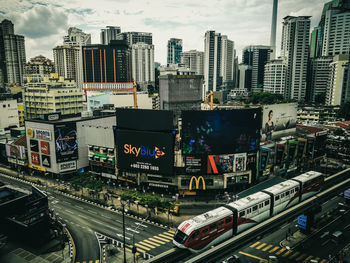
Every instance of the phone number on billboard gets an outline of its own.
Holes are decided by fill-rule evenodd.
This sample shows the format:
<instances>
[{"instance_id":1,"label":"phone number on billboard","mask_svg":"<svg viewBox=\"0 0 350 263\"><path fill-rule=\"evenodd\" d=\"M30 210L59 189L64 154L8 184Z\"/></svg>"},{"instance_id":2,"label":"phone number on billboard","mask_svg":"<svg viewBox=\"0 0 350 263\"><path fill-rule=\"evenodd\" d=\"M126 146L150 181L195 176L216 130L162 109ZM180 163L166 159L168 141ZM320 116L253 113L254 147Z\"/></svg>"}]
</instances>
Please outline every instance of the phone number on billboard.
<instances>
[{"instance_id":1,"label":"phone number on billboard","mask_svg":"<svg viewBox=\"0 0 350 263\"><path fill-rule=\"evenodd\" d=\"M136 169L150 170L155 171L159 171L159 167L155 166L146 165L142 164L137 164L138 163L134 164L131 164L130 167Z\"/></svg>"}]
</instances>

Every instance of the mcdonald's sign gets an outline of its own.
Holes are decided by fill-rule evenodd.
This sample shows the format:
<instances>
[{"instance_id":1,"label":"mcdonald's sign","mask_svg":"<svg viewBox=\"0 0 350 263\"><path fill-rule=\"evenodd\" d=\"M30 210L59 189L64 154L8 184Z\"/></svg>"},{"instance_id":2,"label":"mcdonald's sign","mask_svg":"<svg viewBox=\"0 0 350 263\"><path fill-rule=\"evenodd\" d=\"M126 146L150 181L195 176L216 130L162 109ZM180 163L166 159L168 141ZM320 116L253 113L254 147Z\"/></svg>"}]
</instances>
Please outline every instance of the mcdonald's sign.
<instances>
[{"instance_id":1,"label":"mcdonald's sign","mask_svg":"<svg viewBox=\"0 0 350 263\"><path fill-rule=\"evenodd\" d=\"M192 189L193 181L195 181L195 184L196 188L194 189L199 189L200 183L201 180L202 182L203 190L205 190L205 181L203 177L204 176L200 176L197 178L196 176L192 176L190 180L189 187L190 192Z\"/></svg>"}]
</instances>

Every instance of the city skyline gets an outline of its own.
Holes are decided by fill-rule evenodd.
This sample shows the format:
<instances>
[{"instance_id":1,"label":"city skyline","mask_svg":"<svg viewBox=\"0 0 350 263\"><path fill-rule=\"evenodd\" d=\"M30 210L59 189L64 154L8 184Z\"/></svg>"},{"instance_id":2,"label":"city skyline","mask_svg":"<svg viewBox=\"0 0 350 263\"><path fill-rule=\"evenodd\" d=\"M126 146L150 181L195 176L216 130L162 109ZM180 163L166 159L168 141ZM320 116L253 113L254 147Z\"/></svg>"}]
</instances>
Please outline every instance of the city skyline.
<instances>
[{"instance_id":1,"label":"city skyline","mask_svg":"<svg viewBox=\"0 0 350 263\"><path fill-rule=\"evenodd\" d=\"M269 45L272 10L273 0L247 2L238 0L234 1L211 1L207 4L196 1L189 3L185 1L175 3L171 1L156 1L148 2L120 0L114 8L112 1L104 0L97 3L93 1L76 2L62 1L58 5L49 0L35 1L6 0L0 9L0 19L10 19L15 25L16 32L25 36L27 60L40 54L53 59L52 48L60 44L69 27L75 26L92 35L92 44L100 43L100 30L108 26L119 26L122 32L136 31L152 33L155 47L155 61L166 64L166 51L167 41L171 38L178 38L183 39L183 51L195 49L204 51L204 35L207 30L215 30L226 35L235 42L235 47L240 61L242 50L247 45ZM311 28L318 24L324 3L329 2L324 0L314 0L309 2L285 0L279 2L278 11L276 40L277 56L280 52L282 20L287 14L296 16L303 15L311 16Z\"/></svg>"}]
</instances>

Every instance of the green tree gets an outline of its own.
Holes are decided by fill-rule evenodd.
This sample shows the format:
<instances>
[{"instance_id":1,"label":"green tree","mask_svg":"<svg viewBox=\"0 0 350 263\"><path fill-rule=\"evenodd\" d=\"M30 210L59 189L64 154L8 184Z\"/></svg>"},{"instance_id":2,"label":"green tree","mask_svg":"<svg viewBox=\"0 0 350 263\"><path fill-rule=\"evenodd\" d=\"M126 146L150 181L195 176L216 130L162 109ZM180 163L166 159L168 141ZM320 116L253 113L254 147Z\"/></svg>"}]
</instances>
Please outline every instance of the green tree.
<instances>
[{"instance_id":1,"label":"green tree","mask_svg":"<svg viewBox=\"0 0 350 263\"><path fill-rule=\"evenodd\" d=\"M339 110L337 114L337 117L340 118L344 118L346 120L350 120L350 99L346 100L343 104L342 103Z\"/></svg>"},{"instance_id":2,"label":"green tree","mask_svg":"<svg viewBox=\"0 0 350 263\"><path fill-rule=\"evenodd\" d=\"M261 104L273 104L286 102L282 94L276 94L268 92L258 92L256 93L252 93L254 94L247 99L249 100L246 100L246 103Z\"/></svg>"},{"instance_id":3,"label":"green tree","mask_svg":"<svg viewBox=\"0 0 350 263\"><path fill-rule=\"evenodd\" d=\"M335 134L333 135L340 136L344 135L344 133L343 129L339 128L338 128L332 133Z\"/></svg>"}]
</instances>

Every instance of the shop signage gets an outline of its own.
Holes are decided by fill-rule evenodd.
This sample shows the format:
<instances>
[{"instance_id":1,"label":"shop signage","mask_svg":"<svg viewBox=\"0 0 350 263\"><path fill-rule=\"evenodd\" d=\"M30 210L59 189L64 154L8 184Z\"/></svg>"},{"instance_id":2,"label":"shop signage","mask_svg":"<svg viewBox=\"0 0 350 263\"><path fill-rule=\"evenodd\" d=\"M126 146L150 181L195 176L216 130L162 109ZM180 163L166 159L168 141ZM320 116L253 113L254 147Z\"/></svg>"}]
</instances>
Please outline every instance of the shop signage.
<instances>
[{"instance_id":1,"label":"shop signage","mask_svg":"<svg viewBox=\"0 0 350 263\"><path fill-rule=\"evenodd\" d=\"M51 132L49 130L35 129L35 138L43 140L46 140L51 141Z\"/></svg>"},{"instance_id":2,"label":"shop signage","mask_svg":"<svg viewBox=\"0 0 350 263\"><path fill-rule=\"evenodd\" d=\"M189 186L189 190L192 190L193 182L194 180L195 184L195 189L199 189L200 183L201 180L202 182L202 186L204 191L206 187L205 185L205 181L203 177L202 176L196 177L197 176L192 176L190 180Z\"/></svg>"},{"instance_id":3,"label":"shop signage","mask_svg":"<svg viewBox=\"0 0 350 263\"><path fill-rule=\"evenodd\" d=\"M28 166L29 168L41 171L46 172L46 168L41 167L36 165L29 164Z\"/></svg>"},{"instance_id":4,"label":"shop signage","mask_svg":"<svg viewBox=\"0 0 350 263\"><path fill-rule=\"evenodd\" d=\"M59 171L66 171L75 170L76 168L76 161L67 161L69 162L59 163Z\"/></svg>"}]
</instances>

